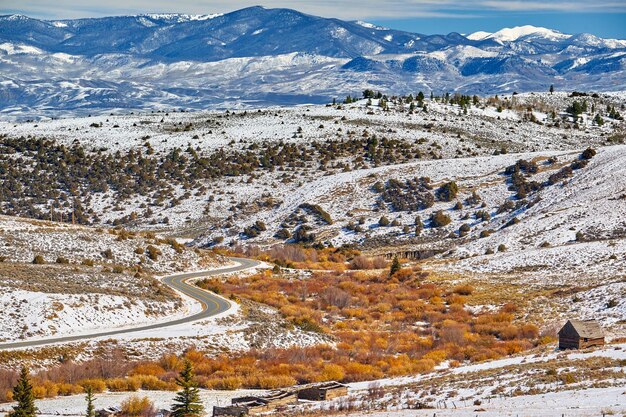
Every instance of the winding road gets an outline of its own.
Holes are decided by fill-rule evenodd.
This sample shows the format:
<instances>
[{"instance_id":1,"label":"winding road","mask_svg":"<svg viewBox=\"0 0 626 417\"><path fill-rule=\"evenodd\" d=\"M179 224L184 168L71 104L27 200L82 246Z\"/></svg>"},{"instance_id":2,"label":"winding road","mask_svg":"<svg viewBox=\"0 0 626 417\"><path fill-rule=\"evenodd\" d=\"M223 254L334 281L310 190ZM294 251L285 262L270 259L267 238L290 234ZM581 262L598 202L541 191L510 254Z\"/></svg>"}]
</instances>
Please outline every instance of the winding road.
<instances>
[{"instance_id":1,"label":"winding road","mask_svg":"<svg viewBox=\"0 0 626 417\"><path fill-rule=\"evenodd\" d=\"M219 269L179 274L168 276L162 279L163 283L176 290L202 303L202 311L193 315L171 321L136 327L101 332L90 334L69 336L0 344L0 350L14 349L36 347L52 344L70 342L137 332L163 328L192 322L217 315L226 311L231 307L231 303L223 298L186 282L191 279L242 271L261 265L258 261L242 258L230 258L230 260L238 263L240 265Z\"/></svg>"}]
</instances>

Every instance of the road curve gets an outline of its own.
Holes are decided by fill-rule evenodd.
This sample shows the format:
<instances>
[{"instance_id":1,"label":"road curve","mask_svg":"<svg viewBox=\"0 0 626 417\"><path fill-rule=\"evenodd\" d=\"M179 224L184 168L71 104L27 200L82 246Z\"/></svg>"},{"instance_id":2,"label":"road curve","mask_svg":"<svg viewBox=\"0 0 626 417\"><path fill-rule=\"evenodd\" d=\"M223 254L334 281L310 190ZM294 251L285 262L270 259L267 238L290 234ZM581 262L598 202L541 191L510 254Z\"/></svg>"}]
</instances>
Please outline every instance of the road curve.
<instances>
[{"instance_id":1,"label":"road curve","mask_svg":"<svg viewBox=\"0 0 626 417\"><path fill-rule=\"evenodd\" d=\"M83 335L69 336L0 344L0 350L14 349L35 347L58 343L80 341L89 339L163 328L187 323L211 317L226 311L231 307L230 302L214 294L187 283L186 281L193 278L199 278L241 271L258 266L261 262L243 258L229 258L240 265L215 270L186 273L168 276L162 279L163 283L176 290L202 303L202 311L193 315L175 320L155 324Z\"/></svg>"}]
</instances>

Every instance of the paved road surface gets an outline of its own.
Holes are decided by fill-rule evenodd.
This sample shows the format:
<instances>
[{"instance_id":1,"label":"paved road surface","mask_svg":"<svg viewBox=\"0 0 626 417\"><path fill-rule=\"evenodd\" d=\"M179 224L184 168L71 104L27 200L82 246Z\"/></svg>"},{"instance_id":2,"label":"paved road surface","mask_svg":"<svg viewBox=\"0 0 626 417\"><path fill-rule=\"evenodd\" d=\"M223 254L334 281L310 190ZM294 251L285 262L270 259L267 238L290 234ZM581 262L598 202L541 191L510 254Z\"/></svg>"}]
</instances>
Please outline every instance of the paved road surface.
<instances>
[{"instance_id":1,"label":"paved road surface","mask_svg":"<svg viewBox=\"0 0 626 417\"><path fill-rule=\"evenodd\" d=\"M69 342L136 332L163 328L187 323L211 317L226 311L230 308L230 302L209 292L187 283L186 280L193 278L198 278L241 271L258 266L258 261L242 258L229 258L240 265L209 271L185 273L166 277L162 280L165 284L200 302L202 306L202 311L190 316L175 320L132 328L114 330L97 333L36 340L0 344L0 350L35 347L57 343Z\"/></svg>"}]
</instances>

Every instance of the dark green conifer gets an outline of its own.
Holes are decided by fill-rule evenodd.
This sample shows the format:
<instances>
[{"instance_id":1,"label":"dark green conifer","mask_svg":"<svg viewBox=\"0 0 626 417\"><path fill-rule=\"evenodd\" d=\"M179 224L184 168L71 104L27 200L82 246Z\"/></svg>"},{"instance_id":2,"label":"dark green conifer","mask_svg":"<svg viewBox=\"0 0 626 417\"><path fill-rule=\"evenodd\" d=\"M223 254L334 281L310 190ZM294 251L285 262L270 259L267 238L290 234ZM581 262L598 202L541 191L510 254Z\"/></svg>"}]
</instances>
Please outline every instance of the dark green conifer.
<instances>
[{"instance_id":1,"label":"dark green conifer","mask_svg":"<svg viewBox=\"0 0 626 417\"><path fill-rule=\"evenodd\" d=\"M8 415L8 417L35 417L37 410L34 403L34 396L32 390L32 385L29 379L29 371L24 365L21 370L19 379L16 386L13 389L13 400L17 402L12 411Z\"/></svg>"},{"instance_id":2,"label":"dark green conifer","mask_svg":"<svg viewBox=\"0 0 626 417\"><path fill-rule=\"evenodd\" d=\"M172 407L172 417L187 417L203 415L204 409L199 396L199 391L196 384L193 379L194 378L192 363L187 359L184 364L184 367L179 376L176 380L176 384L182 388L177 394L174 399L174 404Z\"/></svg>"}]
</instances>

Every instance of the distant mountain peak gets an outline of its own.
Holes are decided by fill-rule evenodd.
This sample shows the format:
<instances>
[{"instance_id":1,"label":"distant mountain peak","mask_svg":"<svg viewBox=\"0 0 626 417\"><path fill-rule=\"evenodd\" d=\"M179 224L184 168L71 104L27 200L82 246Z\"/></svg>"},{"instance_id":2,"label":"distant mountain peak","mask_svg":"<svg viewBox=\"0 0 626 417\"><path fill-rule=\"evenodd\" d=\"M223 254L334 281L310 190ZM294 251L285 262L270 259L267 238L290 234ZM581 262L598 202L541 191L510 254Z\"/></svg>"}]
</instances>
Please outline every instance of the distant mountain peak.
<instances>
[{"instance_id":1,"label":"distant mountain peak","mask_svg":"<svg viewBox=\"0 0 626 417\"><path fill-rule=\"evenodd\" d=\"M24 15L18 14L13 14L9 15L4 15L0 16L0 19L10 21L23 20L27 20L32 19Z\"/></svg>"},{"instance_id":2,"label":"distant mountain peak","mask_svg":"<svg viewBox=\"0 0 626 417\"><path fill-rule=\"evenodd\" d=\"M220 13L212 14L185 14L151 13L143 14L138 16L144 16L149 17L153 19L164 20L173 20L177 19L182 20L207 20L224 15Z\"/></svg>"},{"instance_id":3,"label":"distant mountain peak","mask_svg":"<svg viewBox=\"0 0 626 417\"><path fill-rule=\"evenodd\" d=\"M493 33L481 31L475 32L467 36L468 39L473 40L482 40L491 39L500 42L511 42L516 41L522 38L531 36L534 37L546 38L551 40L568 39L573 35L564 34L558 31L546 28L529 25L524 25L511 28L505 28Z\"/></svg>"},{"instance_id":4,"label":"distant mountain peak","mask_svg":"<svg viewBox=\"0 0 626 417\"><path fill-rule=\"evenodd\" d=\"M363 27L371 29L382 30L389 30L388 28L376 25L369 22L358 20L356 21L354 21L354 23Z\"/></svg>"}]
</instances>

